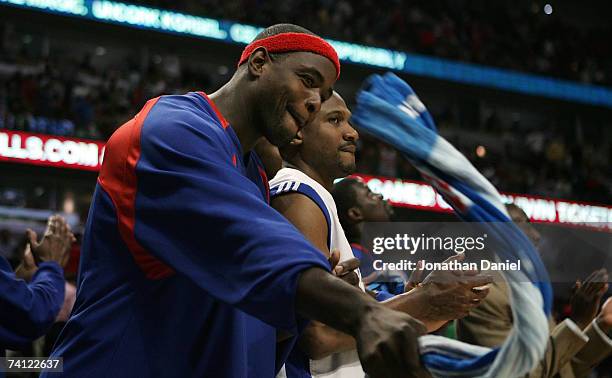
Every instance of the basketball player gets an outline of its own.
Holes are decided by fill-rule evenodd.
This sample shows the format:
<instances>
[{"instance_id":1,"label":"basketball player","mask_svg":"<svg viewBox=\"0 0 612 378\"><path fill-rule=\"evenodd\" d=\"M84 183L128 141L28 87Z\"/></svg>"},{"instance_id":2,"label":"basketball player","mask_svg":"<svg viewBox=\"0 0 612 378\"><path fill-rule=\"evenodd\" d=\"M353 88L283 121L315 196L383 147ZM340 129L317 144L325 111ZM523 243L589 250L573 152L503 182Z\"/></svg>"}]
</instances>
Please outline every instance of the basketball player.
<instances>
[{"instance_id":1,"label":"basketball player","mask_svg":"<svg viewBox=\"0 0 612 378\"><path fill-rule=\"evenodd\" d=\"M46 333L56 320L65 299L65 286L63 268L68 262L70 247L74 241L74 237L67 222L60 216L55 215L49 217L46 230L40 242L38 242L36 233L31 230L27 230L28 241L22 262L14 272L8 260L0 255L0 357L4 357L5 349L20 349Z\"/></svg>"},{"instance_id":2,"label":"basketball player","mask_svg":"<svg viewBox=\"0 0 612 378\"><path fill-rule=\"evenodd\" d=\"M413 377L421 369L415 337L425 330L421 323L407 315L388 310L329 273L329 265L324 256L267 203L264 171L251 149L262 135L277 147L287 145L330 96L340 70L337 54L326 41L297 25L279 24L264 30L245 48L231 81L209 96L201 92L158 97L149 101L136 116L118 129L110 138L92 202L83 242L77 298L72 315L59 337L51 357L63 357L64 377L274 377L291 345L291 340L276 344L277 329L297 336L306 318L315 319L354 336L364 368L373 376Z\"/></svg>"},{"instance_id":3,"label":"basketball player","mask_svg":"<svg viewBox=\"0 0 612 378\"><path fill-rule=\"evenodd\" d=\"M334 180L352 173L355 169L355 153L358 134L349 124L350 112L339 94L334 93L331 99L322 104L321 109L310 123L298 132L290 144L280 148L280 153L286 164L270 182L272 205L302 232L319 250L327 258L331 250L339 250L341 262L353 258L351 247L341 226L334 201L330 193ZM299 345L292 353L286 367L287 378L308 376L310 370L315 377L363 377L364 373L355 350L355 340L350 336L314 321L302 335ZM443 285L425 285L408 293L394 297L383 304L387 307L413 315L427 325L431 332L449 320L466 315L468 311L487 295L487 290L476 292L471 289L491 282L489 277L474 275L465 278L462 282L445 279Z\"/></svg>"},{"instance_id":4,"label":"basketball player","mask_svg":"<svg viewBox=\"0 0 612 378\"><path fill-rule=\"evenodd\" d=\"M407 278L404 272L399 271L379 270L374 270L374 255L361 244L364 225L370 222L390 222L393 214L392 208L387 201L384 201L382 195L373 193L365 183L359 177L351 177L335 183L331 193L336 204L341 225L350 244L353 254L361 261L360 270L364 277L364 283L368 289L376 293L380 297L386 297L410 290L413 286L405 287ZM413 279L419 278L414 275Z\"/></svg>"}]
</instances>

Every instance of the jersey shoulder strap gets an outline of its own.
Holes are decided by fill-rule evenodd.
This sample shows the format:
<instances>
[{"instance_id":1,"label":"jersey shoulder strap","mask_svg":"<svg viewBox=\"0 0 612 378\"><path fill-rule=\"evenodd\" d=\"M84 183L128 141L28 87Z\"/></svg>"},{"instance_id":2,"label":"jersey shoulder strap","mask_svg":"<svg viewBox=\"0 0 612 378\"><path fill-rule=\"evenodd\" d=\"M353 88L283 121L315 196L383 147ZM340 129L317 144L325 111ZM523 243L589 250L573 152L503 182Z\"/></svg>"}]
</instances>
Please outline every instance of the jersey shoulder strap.
<instances>
[{"instance_id":1,"label":"jersey shoulder strap","mask_svg":"<svg viewBox=\"0 0 612 378\"><path fill-rule=\"evenodd\" d=\"M328 248L331 252L331 232L332 226L330 214L323 200L316 190L306 183L294 180L289 180L274 184L270 188L270 195L271 199L287 193L296 192L304 195L312 200L320 209L325 217L328 228L327 241Z\"/></svg>"}]
</instances>

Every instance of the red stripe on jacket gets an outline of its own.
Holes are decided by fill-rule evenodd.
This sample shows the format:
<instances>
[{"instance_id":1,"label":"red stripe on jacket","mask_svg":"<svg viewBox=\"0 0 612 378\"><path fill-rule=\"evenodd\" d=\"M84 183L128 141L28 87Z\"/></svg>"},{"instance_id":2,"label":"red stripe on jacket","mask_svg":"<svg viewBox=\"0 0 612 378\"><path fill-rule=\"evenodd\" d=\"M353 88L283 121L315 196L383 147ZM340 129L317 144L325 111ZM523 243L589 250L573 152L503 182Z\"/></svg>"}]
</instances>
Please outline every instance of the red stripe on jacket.
<instances>
[{"instance_id":1,"label":"red stripe on jacket","mask_svg":"<svg viewBox=\"0 0 612 378\"><path fill-rule=\"evenodd\" d=\"M109 195L116 209L119 232L137 264L149 279L161 279L174 274L173 269L146 251L136 239L134 230L135 224L135 203L137 188L136 166L141 154L140 137L143 123L149 112L159 99L159 97L148 101L140 112L132 119L116 130L106 145L105 158L99 174L98 182Z\"/></svg>"}]
</instances>

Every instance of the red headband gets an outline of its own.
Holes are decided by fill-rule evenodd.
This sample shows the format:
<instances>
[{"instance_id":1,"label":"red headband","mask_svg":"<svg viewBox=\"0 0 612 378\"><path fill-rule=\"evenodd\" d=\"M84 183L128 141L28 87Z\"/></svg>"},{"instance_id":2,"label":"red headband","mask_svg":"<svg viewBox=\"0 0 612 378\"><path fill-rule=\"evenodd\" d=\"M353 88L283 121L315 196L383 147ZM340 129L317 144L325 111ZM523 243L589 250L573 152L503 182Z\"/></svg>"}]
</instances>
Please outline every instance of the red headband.
<instances>
[{"instance_id":1,"label":"red headband","mask_svg":"<svg viewBox=\"0 0 612 378\"><path fill-rule=\"evenodd\" d=\"M302 51L307 52L311 52L326 57L334 64L337 74L336 80L340 75L340 63L336 52L331 45L320 37L308 34L290 32L275 35L254 41L245 47L242 53L238 66L246 62L249 57L254 50L260 47L265 47L269 53L281 53Z\"/></svg>"}]
</instances>

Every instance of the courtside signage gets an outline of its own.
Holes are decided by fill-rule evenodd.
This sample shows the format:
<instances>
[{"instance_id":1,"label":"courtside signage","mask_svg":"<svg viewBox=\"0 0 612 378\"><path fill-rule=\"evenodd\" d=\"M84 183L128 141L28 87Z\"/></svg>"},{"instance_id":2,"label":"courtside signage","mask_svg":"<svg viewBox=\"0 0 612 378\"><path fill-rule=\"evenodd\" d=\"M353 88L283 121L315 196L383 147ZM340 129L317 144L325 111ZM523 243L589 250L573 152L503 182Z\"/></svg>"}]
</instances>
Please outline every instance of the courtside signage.
<instances>
[{"instance_id":1,"label":"courtside signage","mask_svg":"<svg viewBox=\"0 0 612 378\"><path fill-rule=\"evenodd\" d=\"M104 154L104 143L97 141L46 135L4 130L0 130L0 161L4 161L36 165L95 171L99 170Z\"/></svg>"},{"instance_id":2,"label":"courtside signage","mask_svg":"<svg viewBox=\"0 0 612 378\"><path fill-rule=\"evenodd\" d=\"M419 76L433 77L437 79L478 86L487 87L525 94L552 98L601 106L612 107L612 90L602 86L589 85L532 74L525 74L509 70L453 61L444 59L382 48L328 39L337 51L340 59L345 62L393 70ZM216 40L232 43L248 44L262 28L257 26L243 24L115 1L101 0L0 0L0 4L8 5L40 11L89 19L143 29L156 30L162 32Z\"/></svg>"},{"instance_id":3,"label":"courtside signage","mask_svg":"<svg viewBox=\"0 0 612 378\"><path fill-rule=\"evenodd\" d=\"M569 225L587 225L592 226L596 224L598 228L605 225L612 230L612 207L608 206L575 202L521 194L501 193L502 197L506 203L513 203L522 208L530 219L535 222L564 224ZM357 174L353 175L362 178L372 191L381 194L394 206L449 213L453 211L444 199L430 185L423 182L375 176Z\"/></svg>"},{"instance_id":4,"label":"courtside signage","mask_svg":"<svg viewBox=\"0 0 612 378\"><path fill-rule=\"evenodd\" d=\"M105 142L7 130L0 130L0 161L93 171L99 170L103 160L105 146ZM589 223L607 223L609 229L612 222L612 206L589 204L521 194L501 193L505 203L513 203L522 208L533 222L557 223L571 225L583 225ZM367 184L373 192L382 194L394 206L449 213L454 211L443 198L433 187L424 182L377 176L355 174Z\"/></svg>"}]
</instances>

